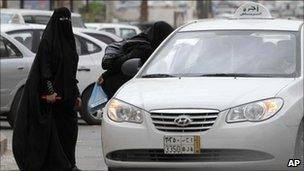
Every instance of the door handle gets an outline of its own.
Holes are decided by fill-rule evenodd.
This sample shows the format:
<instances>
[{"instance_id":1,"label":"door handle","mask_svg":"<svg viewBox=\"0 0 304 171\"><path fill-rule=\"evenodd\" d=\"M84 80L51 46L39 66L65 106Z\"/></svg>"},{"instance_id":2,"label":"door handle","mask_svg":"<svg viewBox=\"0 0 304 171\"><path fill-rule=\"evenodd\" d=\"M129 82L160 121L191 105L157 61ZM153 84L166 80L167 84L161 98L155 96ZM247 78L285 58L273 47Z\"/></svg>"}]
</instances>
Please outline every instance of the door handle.
<instances>
[{"instance_id":1,"label":"door handle","mask_svg":"<svg viewBox=\"0 0 304 171\"><path fill-rule=\"evenodd\" d=\"M78 67L78 71L84 71L88 72L92 70L89 68L84 67L80 67L79 69Z\"/></svg>"},{"instance_id":2,"label":"door handle","mask_svg":"<svg viewBox=\"0 0 304 171\"><path fill-rule=\"evenodd\" d=\"M25 68L22 66L18 66L17 69L19 70L23 70Z\"/></svg>"}]
</instances>

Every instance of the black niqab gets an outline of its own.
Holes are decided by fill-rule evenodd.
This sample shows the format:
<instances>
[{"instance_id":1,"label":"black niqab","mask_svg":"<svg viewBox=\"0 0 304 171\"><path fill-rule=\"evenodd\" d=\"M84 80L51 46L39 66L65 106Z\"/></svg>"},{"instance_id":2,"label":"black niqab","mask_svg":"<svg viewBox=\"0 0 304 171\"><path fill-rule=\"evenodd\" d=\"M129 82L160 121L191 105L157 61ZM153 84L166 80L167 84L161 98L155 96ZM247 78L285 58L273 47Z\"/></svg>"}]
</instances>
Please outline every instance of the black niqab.
<instances>
[{"instance_id":1,"label":"black niqab","mask_svg":"<svg viewBox=\"0 0 304 171\"><path fill-rule=\"evenodd\" d=\"M75 39L73 34L72 27L70 19L71 19L71 14L68 9L63 7L55 10L53 15L50 20L43 34L41 42L42 45L46 43L49 47L51 44L50 54L49 58L55 67L51 73L46 73L48 74L53 75L54 87L56 91L63 99L76 98L72 96L74 94L72 87L73 87L75 78L76 78L76 73L78 61L78 57L76 49ZM50 77L49 75L45 77Z\"/></svg>"},{"instance_id":2,"label":"black niqab","mask_svg":"<svg viewBox=\"0 0 304 171\"><path fill-rule=\"evenodd\" d=\"M163 21L158 21L160 22L155 22L152 27L148 28L144 33L146 33L150 43L154 51L158 46L159 46L166 37L172 33L174 29L167 23Z\"/></svg>"},{"instance_id":3,"label":"black niqab","mask_svg":"<svg viewBox=\"0 0 304 171\"><path fill-rule=\"evenodd\" d=\"M23 91L14 126L13 139L13 150L14 156L20 170L66 170L71 168L73 163L70 162L67 157L57 134L56 122L54 119L53 112L55 104L48 104L40 97L45 94L45 82L48 81L52 82L54 90L62 99L60 103L74 104L78 94L78 90L76 80L76 76L78 57L76 50L75 41L70 20L71 14L67 8L60 8L55 10L47 25L42 37L37 54L33 63L26 83Z\"/></svg>"}]
</instances>

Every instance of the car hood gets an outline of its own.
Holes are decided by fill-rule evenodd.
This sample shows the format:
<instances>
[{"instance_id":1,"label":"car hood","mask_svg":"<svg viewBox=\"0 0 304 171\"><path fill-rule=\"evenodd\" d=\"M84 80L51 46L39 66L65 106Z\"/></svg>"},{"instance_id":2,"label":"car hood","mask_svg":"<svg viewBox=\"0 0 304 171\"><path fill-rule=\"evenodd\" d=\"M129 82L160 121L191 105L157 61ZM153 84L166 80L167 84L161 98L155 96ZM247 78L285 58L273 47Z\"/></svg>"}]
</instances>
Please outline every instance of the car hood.
<instances>
[{"instance_id":1,"label":"car hood","mask_svg":"<svg viewBox=\"0 0 304 171\"><path fill-rule=\"evenodd\" d=\"M215 78L210 78L135 78L127 83L118 91L114 97L121 100L148 111L152 110L161 109L188 108L196 108L211 109L224 110L239 105L257 100L275 97L278 92L294 80L295 79L289 78L222 78Z\"/></svg>"}]
</instances>

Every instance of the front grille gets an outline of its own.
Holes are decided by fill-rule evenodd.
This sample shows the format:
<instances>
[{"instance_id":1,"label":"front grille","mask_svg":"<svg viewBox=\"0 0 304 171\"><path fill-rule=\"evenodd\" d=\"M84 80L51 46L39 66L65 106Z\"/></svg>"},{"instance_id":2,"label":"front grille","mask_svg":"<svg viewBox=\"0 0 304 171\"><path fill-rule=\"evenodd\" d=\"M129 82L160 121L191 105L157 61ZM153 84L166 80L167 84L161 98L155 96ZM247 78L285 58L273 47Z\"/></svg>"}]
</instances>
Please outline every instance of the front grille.
<instances>
[{"instance_id":1,"label":"front grille","mask_svg":"<svg viewBox=\"0 0 304 171\"><path fill-rule=\"evenodd\" d=\"M231 149L207 149L201 150L201 154L165 154L163 149L133 149L131 150L121 150L112 152L106 155L107 158L113 160L117 161L134 162L236 162L253 161L257 161L273 159L273 156L267 153L262 152L258 151L249 150Z\"/></svg>"},{"instance_id":2,"label":"front grille","mask_svg":"<svg viewBox=\"0 0 304 171\"><path fill-rule=\"evenodd\" d=\"M214 110L199 110L195 112L192 110L188 112L184 112L184 110L179 111L174 109L174 113L167 110L163 112L160 110L157 111L154 111L150 112L153 123L157 130L168 132L198 132L205 131L211 128L215 122L218 116L219 112L220 111ZM191 123L189 125L185 126L178 126L175 121L176 117L183 116L187 116L191 119Z\"/></svg>"}]
</instances>

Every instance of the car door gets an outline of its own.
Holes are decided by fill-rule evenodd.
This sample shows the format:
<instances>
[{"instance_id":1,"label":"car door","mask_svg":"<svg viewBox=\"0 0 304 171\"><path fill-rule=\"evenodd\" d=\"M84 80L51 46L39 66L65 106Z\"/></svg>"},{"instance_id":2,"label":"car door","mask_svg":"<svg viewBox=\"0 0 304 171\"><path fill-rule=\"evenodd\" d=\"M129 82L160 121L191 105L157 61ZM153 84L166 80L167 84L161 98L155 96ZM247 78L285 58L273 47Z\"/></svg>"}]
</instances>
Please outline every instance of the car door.
<instances>
[{"instance_id":1,"label":"car door","mask_svg":"<svg viewBox=\"0 0 304 171\"><path fill-rule=\"evenodd\" d=\"M95 71L101 68L100 63L98 64L100 65L96 65L91 55L99 51L101 51L101 48L91 41L86 38L82 37L78 35L75 35L75 39L77 52L79 56L78 68L77 72L77 76L78 82L79 80L78 86L81 92L91 84L95 82L97 79L99 74L102 74L100 73Z\"/></svg>"},{"instance_id":2,"label":"car door","mask_svg":"<svg viewBox=\"0 0 304 171\"><path fill-rule=\"evenodd\" d=\"M5 108L9 106L9 104L12 100L16 91L16 88L20 86L19 84L21 80L22 80L27 77L28 71L28 67L22 54L15 45L14 45L7 39L1 36L0 41L0 54L1 68L0 66L1 74L1 111Z\"/></svg>"}]
</instances>

